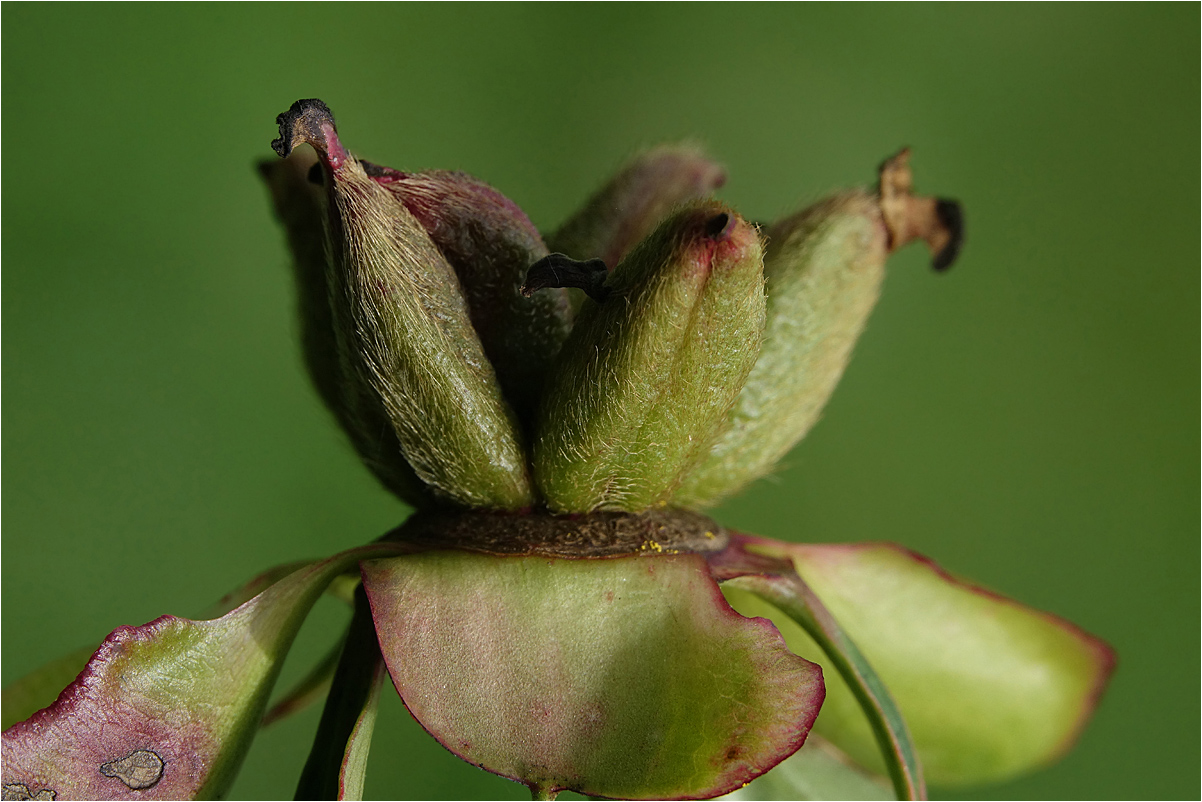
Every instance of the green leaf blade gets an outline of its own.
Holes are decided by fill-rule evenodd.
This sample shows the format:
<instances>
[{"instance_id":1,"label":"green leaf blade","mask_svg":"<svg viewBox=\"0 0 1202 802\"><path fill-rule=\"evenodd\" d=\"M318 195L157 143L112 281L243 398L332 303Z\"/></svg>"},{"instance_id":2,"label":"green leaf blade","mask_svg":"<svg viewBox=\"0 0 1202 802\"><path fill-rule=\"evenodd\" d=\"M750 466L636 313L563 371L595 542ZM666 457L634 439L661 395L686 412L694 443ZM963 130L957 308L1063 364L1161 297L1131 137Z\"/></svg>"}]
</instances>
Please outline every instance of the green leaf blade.
<instances>
[{"instance_id":1,"label":"green leaf blade","mask_svg":"<svg viewBox=\"0 0 1202 802\"><path fill-rule=\"evenodd\" d=\"M1114 653L1106 643L1065 621L952 577L932 561L892 544L824 545L789 545L756 540L757 547L792 559L798 571L871 661L905 716L930 783L951 787L1003 780L1052 762L1067 750L1090 717L1114 666ZM828 700L816 729L863 765L876 769L880 764L868 725L848 689L836 678L828 678ZM781 627L790 645L803 655L815 655L815 646Z\"/></svg>"},{"instance_id":2,"label":"green leaf blade","mask_svg":"<svg viewBox=\"0 0 1202 802\"><path fill-rule=\"evenodd\" d=\"M824 656L823 663L834 667L865 718L874 755L879 754L899 799L926 799L926 787L919 758L905 721L892 696L871 664L806 582L793 571L787 562L758 560L755 552L743 550L753 539L739 536L715 561L722 564L717 570L726 581L723 590L729 600L745 615L761 615L776 623L792 649L797 652L797 633L804 633L817 648L807 653ZM828 672L833 681L837 673Z\"/></svg>"},{"instance_id":3,"label":"green leaf blade","mask_svg":"<svg viewBox=\"0 0 1202 802\"><path fill-rule=\"evenodd\" d=\"M828 742L812 733L803 748L770 771L741 789L725 797L730 800L893 800L897 799L885 778L866 772Z\"/></svg>"},{"instance_id":4,"label":"green leaf blade","mask_svg":"<svg viewBox=\"0 0 1202 802\"><path fill-rule=\"evenodd\" d=\"M822 700L822 678L812 665L791 655L768 622L743 619L726 606L700 557L689 555L582 560L529 557L498 558L464 553L436 552L403 559L365 563L364 574L383 650L394 682L411 713L447 748L472 763L542 791L573 790L592 795L633 798L696 798L726 793L758 775L800 747Z\"/></svg>"},{"instance_id":5,"label":"green leaf blade","mask_svg":"<svg viewBox=\"0 0 1202 802\"><path fill-rule=\"evenodd\" d=\"M401 553L403 546L379 544L352 550L294 572L220 619L198 621L167 615L140 627L122 627L112 632L73 683L49 707L3 732L3 783L24 785L32 795L51 790L59 798L112 799L147 798L216 798L228 790L260 722L270 690L301 622L331 580L364 557Z\"/></svg>"}]
</instances>

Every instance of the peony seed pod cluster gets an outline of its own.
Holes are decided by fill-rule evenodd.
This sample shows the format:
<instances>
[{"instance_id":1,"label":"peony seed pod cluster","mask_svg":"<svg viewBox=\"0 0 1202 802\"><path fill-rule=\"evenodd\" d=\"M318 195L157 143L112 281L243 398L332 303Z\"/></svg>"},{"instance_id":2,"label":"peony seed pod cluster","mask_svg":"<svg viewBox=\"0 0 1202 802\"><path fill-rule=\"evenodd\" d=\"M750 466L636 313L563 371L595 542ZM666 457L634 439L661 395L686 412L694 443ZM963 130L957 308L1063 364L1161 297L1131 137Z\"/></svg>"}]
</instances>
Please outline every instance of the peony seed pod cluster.
<instances>
[{"instance_id":1,"label":"peony seed pod cluster","mask_svg":"<svg viewBox=\"0 0 1202 802\"><path fill-rule=\"evenodd\" d=\"M226 794L256 730L324 698L320 725L296 790L297 798L362 799L370 749L378 699L389 684L428 733L460 758L551 798L563 790L607 798L925 798L927 781L949 788L999 781L1047 764L1069 749L1101 697L1116 658L1105 642L1064 621L952 576L928 559L893 544L802 544L768 540L725 528L703 511L763 476L812 428L838 382L881 290L889 254L917 239L927 243L936 272L952 266L963 244L963 215L957 202L914 194L907 149L882 163L875 187L843 191L769 225L757 225L715 197L726 173L693 145L663 146L637 155L554 233L541 234L516 204L475 177L448 171L407 172L362 161L345 148L326 104L310 98L278 116L277 158L260 165L293 256L304 362L315 388L371 474L416 511L384 537L320 561L273 567L195 619L170 616L112 632L99 647L65 657L4 690L4 798L202 798ZM269 704L280 666L306 613L322 593L334 593L352 608L350 625L305 679Z\"/></svg>"}]
</instances>

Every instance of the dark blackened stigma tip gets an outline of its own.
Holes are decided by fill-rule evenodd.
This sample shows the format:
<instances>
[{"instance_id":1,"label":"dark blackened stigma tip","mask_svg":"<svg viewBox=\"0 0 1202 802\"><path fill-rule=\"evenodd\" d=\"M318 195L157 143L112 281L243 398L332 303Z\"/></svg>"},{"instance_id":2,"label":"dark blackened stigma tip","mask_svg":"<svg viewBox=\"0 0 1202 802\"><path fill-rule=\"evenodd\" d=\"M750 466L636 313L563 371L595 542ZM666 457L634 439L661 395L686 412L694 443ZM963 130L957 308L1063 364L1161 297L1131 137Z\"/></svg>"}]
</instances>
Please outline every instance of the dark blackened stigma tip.
<instances>
[{"instance_id":1,"label":"dark blackened stigma tip","mask_svg":"<svg viewBox=\"0 0 1202 802\"><path fill-rule=\"evenodd\" d=\"M731 217L725 213L720 213L707 221L705 225L706 236L715 237L721 236L727 227Z\"/></svg>"},{"instance_id":2,"label":"dark blackened stigma tip","mask_svg":"<svg viewBox=\"0 0 1202 802\"><path fill-rule=\"evenodd\" d=\"M553 253L537 261L529 268L525 282L521 290L522 294L528 297L538 290L549 288L579 288L595 301L601 302L609 295L609 288L603 285L608 276L608 269L603 259L597 258L586 261L580 261L559 253Z\"/></svg>"},{"instance_id":3,"label":"dark blackened stigma tip","mask_svg":"<svg viewBox=\"0 0 1202 802\"><path fill-rule=\"evenodd\" d=\"M945 227L949 235L949 239L946 245L932 258L932 266L934 270L941 272L950 268L957 258L963 245L964 237L964 223L962 207L958 201L947 199L937 199L935 211L940 223Z\"/></svg>"},{"instance_id":4,"label":"dark blackened stigma tip","mask_svg":"<svg viewBox=\"0 0 1202 802\"><path fill-rule=\"evenodd\" d=\"M278 115L276 120L280 136L271 143L273 150L282 158L286 158L292 151L298 128L309 129L309 131L300 131L302 138L310 138L320 130L321 123L328 121L334 127L334 119L332 113L326 104L319 99L311 98L298 100L292 104L288 111Z\"/></svg>"}]
</instances>

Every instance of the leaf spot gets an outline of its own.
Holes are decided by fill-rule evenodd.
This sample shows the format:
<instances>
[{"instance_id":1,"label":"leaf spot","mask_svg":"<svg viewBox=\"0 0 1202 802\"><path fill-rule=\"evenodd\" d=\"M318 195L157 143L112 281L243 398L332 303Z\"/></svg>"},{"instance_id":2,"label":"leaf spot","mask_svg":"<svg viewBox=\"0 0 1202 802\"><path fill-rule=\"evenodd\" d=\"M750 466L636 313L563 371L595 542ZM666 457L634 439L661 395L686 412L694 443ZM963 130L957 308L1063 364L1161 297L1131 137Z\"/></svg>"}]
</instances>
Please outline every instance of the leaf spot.
<instances>
[{"instance_id":1,"label":"leaf spot","mask_svg":"<svg viewBox=\"0 0 1202 802\"><path fill-rule=\"evenodd\" d=\"M137 750L122 758L102 764L98 769L103 776L120 779L125 785L134 790L142 790L152 787L161 779L164 769L164 761L157 753L147 750Z\"/></svg>"},{"instance_id":2,"label":"leaf spot","mask_svg":"<svg viewBox=\"0 0 1202 802\"><path fill-rule=\"evenodd\" d=\"M44 788L36 793L32 793L26 784L21 783L4 784L0 798L5 801L12 800L56 800L57 792L52 789Z\"/></svg>"}]
</instances>

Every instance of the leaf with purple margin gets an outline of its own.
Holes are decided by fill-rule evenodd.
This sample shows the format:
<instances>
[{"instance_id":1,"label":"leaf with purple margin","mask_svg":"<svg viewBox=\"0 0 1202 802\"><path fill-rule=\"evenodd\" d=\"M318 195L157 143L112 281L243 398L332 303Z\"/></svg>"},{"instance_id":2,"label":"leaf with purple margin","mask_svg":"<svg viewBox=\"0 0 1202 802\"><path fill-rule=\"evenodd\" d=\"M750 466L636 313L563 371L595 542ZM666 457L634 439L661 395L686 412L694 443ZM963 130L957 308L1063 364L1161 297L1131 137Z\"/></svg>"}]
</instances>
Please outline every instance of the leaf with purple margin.
<instances>
[{"instance_id":1,"label":"leaf with purple margin","mask_svg":"<svg viewBox=\"0 0 1202 802\"><path fill-rule=\"evenodd\" d=\"M96 645L78 649L41 666L5 687L0 698L0 728L6 729L53 703L63 689L73 681L85 667L96 650ZM203 619L218 618L244 603L282 578L309 564L302 561L275 566L257 575L243 585L227 594L204 610L197 618ZM336 580L330 587L340 584ZM357 576L352 582L357 585Z\"/></svg>"},{"instance_id":2,"label":"leaf with purple margin","mask_svg":"<svg viewBox=\"0 0 1202 802\"><path fill-rule=\"evenodd\" d=\"M819 648L808 653L824 655L825 661L836 668L866 719L875 755L878 746L898 799L926 799L926 790L922 768L905 721L890 693L870 663L822 601L795 571L790 563L765 547L766 557L755 546L769 544L774 547L786 545L735 534L726 550L711 557L711 571L725 582L723 590L729 602L745 614L763 616L777 622L778 627L791 622L805 632ZM787 641L796 653L795 642ZM832 681L836 674L829 672Z\"/></svg>"},{"instance_id":3,"label":"leaf with purple margin","mask_svg":"<svg viewBox=\"0 0 1202 802\"><path fill-rule=\"evenodd\" d=\"M398 553L404 548L394 544L377 544L351 550L296 571L220 619L199 622L167 615L141 627L122 627L111 633L76 680L49 707L3 732L3 784L23 787L32 795L51 791L60 798L120 799L213 798L227 791L258 726L274 680L301 622L330 581L362 558Z\"/></svg>"},{"instance_id":4,"label":"leaf with purple margin","mask_svg":"<svg viewBox=\"0 0 1202 802\"><path fill-rule=\"evenodd\" d=\"M722 798L728 800L897 800L886 778L865 771L827 741L812 733L804 747L770 771L746 786Z\"/></svg>"},{"instance_id":5,"label":"leaf with purple margin","mask_svg":"<svg viewBox=\"0 0 1202 802\"><path fill-rule=\"evenodd\" d=\"M633 798L682 798L715 796L737 788L793 753L803 742L823 698L821 674L814 665L791 654L768 621L742 618L725 603L702 558L691 554L580 560L533 557L498 557L460 552L433 552L363 563L364 579L390 675L411 714L451 752L492 772L521 781L542 795L566 789L592 795Z\"/></svg>"},{"instance_id":6,"label":"leaf with purple margin","mask_svg":"<svg viewBox=\"0 0 1202 802\"><path fill-rule=\"evenodd\" d=\"M60 692L77 677L97 649L93 646L78 649L41 666L5 687L0 698L0 727L6 728L28 718L39 710L53 703Z\"/></svg>"},{"instance_id":7,"label":"leaf with purple margin","mask_svg":"<svg viewBox=\"0 0 1202 802\"><path fill-rule=\"evenodd\" d=\"M947 786L1002 780L1052 761L1069 749L1092 712L1114 666L1114 653L1107 644L1064 620L954 578L930 560L893 544L797 545L748 538L760 552L788 558L864 652L890 690L904 714L930 782ZM874 769L880 765L864 716L842 682L828 674L828 700L816 728L862 764ZM814 646L804 634L782 622L781 629L794 651L821 661Z\"/></svg>"}]
</instances>

